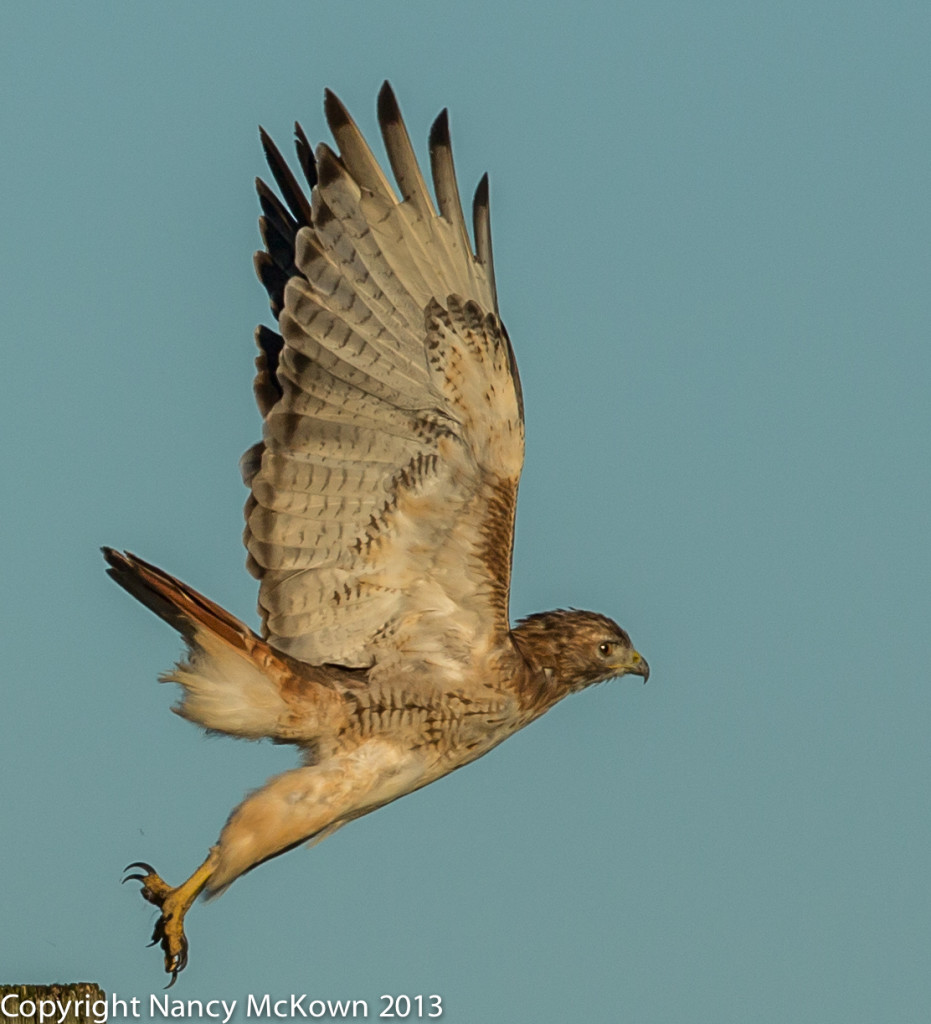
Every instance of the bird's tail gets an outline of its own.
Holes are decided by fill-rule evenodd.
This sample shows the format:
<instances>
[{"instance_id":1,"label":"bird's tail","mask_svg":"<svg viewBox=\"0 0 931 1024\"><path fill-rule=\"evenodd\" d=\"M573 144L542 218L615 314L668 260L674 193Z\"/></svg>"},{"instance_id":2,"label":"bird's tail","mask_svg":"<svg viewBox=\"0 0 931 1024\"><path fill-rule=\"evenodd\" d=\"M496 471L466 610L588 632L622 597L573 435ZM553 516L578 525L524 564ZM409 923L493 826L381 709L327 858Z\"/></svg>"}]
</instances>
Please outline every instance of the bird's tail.
<instances>
[{"instance_id":1,"label":"bird's tail","mask_svg":"<svg viewBox=\"0 0 931 1024\"><path fill-rule=\"evenodd\" d=\"M108 564L107 574L133 596L174 628L188 641L193 641L199 627L205 628L236 648L245 650L249 645L248 640L263 643L259 637L243 623L215 603L168 573L128 552L120 552L104 546L102 552Z\"/></svg>"},{"instance_id":2,"label":"bird's tail","mask_svg":"<svg viewBox=\"0 0 931 1024\"><path fill-rule=\"evenodd\" d=\"M280 680L288 671L279 654L243 623L218 605L169 574L127 552L123 554L105 546L102 550L109 567L107 572L118 584L180 633L188 646L188 658L159 679L180 684L184 690L181 701L173 710L183 717L208 729L248 738L275 736L280 732L280 724L290 709L281 694Z\"/></svg>"}]
</instances>

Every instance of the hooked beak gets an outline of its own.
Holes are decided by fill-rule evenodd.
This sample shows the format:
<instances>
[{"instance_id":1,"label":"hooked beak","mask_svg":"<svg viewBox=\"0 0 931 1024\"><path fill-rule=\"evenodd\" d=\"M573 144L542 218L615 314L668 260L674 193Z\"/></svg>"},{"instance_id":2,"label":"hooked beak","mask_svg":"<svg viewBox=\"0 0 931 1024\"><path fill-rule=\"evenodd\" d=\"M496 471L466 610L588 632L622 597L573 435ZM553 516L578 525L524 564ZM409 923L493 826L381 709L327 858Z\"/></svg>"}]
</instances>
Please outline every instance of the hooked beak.
<instances>
[{"instance_id":1,"label":"hooked beak","mask_svg":"<svg viewBox=\"0 0 931 1024\"><path fill-rule=\"evenodd\" d=\"M636 650L631 650L625 664L625 674L633 674L641 676L645 685L648 680L650 672L649 666L646 660Z\"/></svg>"}]
</instances>

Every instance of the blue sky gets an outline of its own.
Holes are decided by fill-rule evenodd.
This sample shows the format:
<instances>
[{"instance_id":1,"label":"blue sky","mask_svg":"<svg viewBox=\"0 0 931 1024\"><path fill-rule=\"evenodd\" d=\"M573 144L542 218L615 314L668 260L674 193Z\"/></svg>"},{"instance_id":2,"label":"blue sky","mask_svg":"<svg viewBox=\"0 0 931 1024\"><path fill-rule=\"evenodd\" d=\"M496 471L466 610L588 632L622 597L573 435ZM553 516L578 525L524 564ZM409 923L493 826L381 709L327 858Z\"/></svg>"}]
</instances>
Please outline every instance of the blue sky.
<instances>
[{"instance_id":1,"label":"blue sky","mask_svg":"<svg viewBox=\"0 0 931 1024\"><path fill-rule=\"evenodd\" d=\"M576 696L475 765L347 828L320 846L271 861L189 916L192 963L172 992L186 1000L270 994L368 999L375 1017L381 993L442 993L447 1022L867 1022L923 1019L931 998L929 597L931 233L928 54L931 11L926 4L591 2L578 4L10 3L0 6L2 341L4 738L0 981L92 980L123 997L161 992L160 954L144 947L154 914L119 877L123 864L142 858L178 882L196 866L241 794L295 762L289 749L206 738L168 712L173 694L154 680L180 652L172 632L105 578L98 546L126 547L170 570L254 624L255 586L243 567L238 455L259 437L251 396L252 326L269 314L250 262L258 241L252 178L263 172L258 123L287 147L294 119L323 139L322 88L335 89L371 137L377 88L390 77L422 158L431 119L448 105L462 193L490 172L499 302L521 364L529 445L518 518L511 615L568 605L598 609L624 624L653 667L649 686L625 679Z\"/></svg>"}]
</instances>

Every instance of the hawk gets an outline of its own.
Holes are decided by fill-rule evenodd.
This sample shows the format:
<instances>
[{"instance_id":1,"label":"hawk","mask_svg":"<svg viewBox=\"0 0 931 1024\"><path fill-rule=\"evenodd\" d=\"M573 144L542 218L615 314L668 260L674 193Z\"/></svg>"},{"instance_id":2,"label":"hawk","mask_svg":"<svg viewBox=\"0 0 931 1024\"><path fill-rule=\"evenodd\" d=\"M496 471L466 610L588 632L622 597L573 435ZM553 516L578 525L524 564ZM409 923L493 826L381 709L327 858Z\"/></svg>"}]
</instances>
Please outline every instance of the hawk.
<instances>
[{"instance_id":1,"label":"hawk","mask_svg":"<svg viewBox=\"0 0 931 1024\"><path fill-rule=\"evenodd\" d=\"M263 130L260 137L281 198L257 180L264 248L254 259L278 328L258 327L254 391L264 423L262 441L246 452L240 466L250 494L245 509L248 567L259 582L260 634L179 580L132 554L103 549L112 579L181 633L188 656L162 678L182 686L177 714L213 732L296 745L303 764L271 779L235 808L203 863L177 888L142 861L133 865L145 899L161 910L154 932L173 984L189 958L183 918L199 894L217 895L243 873L301 843L321 840L349 822L473 762L573 692L628 672L647 679L649 667L624 630L604 615L571 609L535 614L511 626L508 605L516 500L524 450L523 402L514 353L498 312L489 223L488 178L483 176L474 195L472 240L462 212L444 109L429 136L433 197L419 167L394 94L386 82L378 96L378 119L397 192L347 111L333 92L325 92L325 114L336 145L312 148L296 124L296 149L305 189Z\"/></svg>"}]
</instances>

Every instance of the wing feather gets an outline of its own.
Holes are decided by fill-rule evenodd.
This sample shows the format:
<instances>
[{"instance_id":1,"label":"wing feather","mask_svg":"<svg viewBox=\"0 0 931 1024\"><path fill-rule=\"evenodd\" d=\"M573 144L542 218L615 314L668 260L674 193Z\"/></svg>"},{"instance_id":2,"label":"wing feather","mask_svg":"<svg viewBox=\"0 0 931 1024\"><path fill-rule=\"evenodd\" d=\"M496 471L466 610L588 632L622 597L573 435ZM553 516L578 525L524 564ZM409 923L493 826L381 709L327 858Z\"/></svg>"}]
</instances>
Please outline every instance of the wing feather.
<instances>
[{"instance_id":1,"label":"wing feather","mask_svg":"<svg viewBox=\"0 0 931 1024\"><path fill-rule=\"evenodd\" d=\"M257 272L268 290L279 333L260 327L255 392L264 420L263 441L245 453L240 467L250 490L244 535L251 570L260 580L259 603L266 635L275 648L306 662L350 665L465 666L480 648L502 643L509 627L507 608L515 503L523 456L523 421L514 355L497 313L490 242L486 178L473 207L477 249L473 253L459 199L445 110L430 131L430 153L436 208L420 170L394 94L386 83L378 97L379 122L398 192L389 182L353 119L333 93L325 93L325 112L339 152L321 143L313 152L302 130L296 125L298 159L312 190L308 198L264 131L261 138L284 203L259 181L264 252L256 255Z\"/></svg>"},{"instance_id":2,"label":"wing feather","mask_svg":"<svg viewBox=\"0 0 931 1024\"><path fill-rule=\"evenodd\" d=\"M264 130L260 127L260 137L269 167L292 216L298 223L305 224L310 223L311 211L307 198L277 147Z\"/></svg>"},{"instance_id":3,"label":"wing feather","mask_svg":"<svg viewBox=\"0 0 931 1024\"><path fill-rule=\"evenodd\" d=\"M497 295L496 291L490 223L489 182L487 172L480 180L475 192L473 202L473 222L477 260L485 270L488 278L494 308L497 309Z\"/></svg>"},{"instance_id":4,"label":"wing feather","mask_svg":"<svg viewBox=\"0 0 931 1024\"><path fill-rule=\"evenodd\" d=\"M453 160L447 112L445 108L436 119L431 129L429 140L429 146L434 186L441 215L452 228L451 248L459 249L467 258L460 260L470 274L470 285L462 294L481 294L481 285L475 278L475 268L460 198Z\"/></svg>"},{"instance_id":5,"label":"wing feather","mask_svg":"<svg viewBox=\"0 0 931 1024\"><path fill-rule=\"evenodd\" d=\"M359 186L381 196L390 203L397 203L397 197L362 134L346 108L334 93L327 89L325 93L324 109L328 124L337 143L342 158L342 162L349 174Z\"/></svg>"},{"instance_id":6,"label":"wing feather","mask_svg":"<svg viewBox=\"0 0 931 1024\"><path fill-rule=\"evenodd\" d=\"M407 407L415 403L424 383L422 376L407 364L396 362L393 353L368 342L336 316L302 296L295 303L305 303L303 322L297 321L294 310L285 310L280 319L282 334L287 343L291 361L297 364L301 357L329 370L333 375L389 402ZM315 334L326 335L327 346L323 344Z\"/></svg>"},{"instance_id":7,"label":"wing feather","mask_svg":"<svg viewBox=\"0 0 931 1024\"><path fill-rule=\"evenodd\" d=\"M392 169L404 200L410 203L418 215L424 219L435 216L432 202L416 158L396 97L387 80L382 86L378 96L378 116L383 139Z\"/></svg>"}]
</instances>

